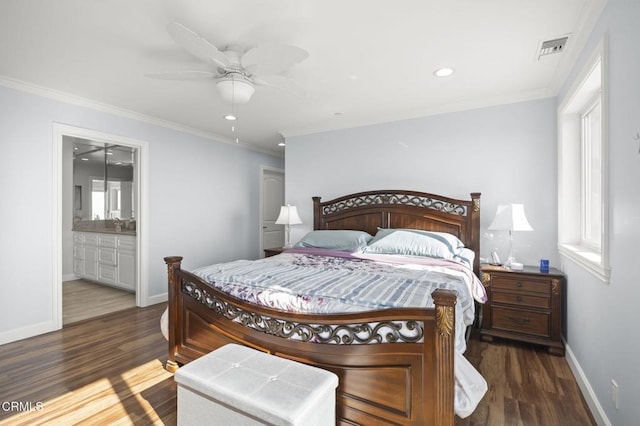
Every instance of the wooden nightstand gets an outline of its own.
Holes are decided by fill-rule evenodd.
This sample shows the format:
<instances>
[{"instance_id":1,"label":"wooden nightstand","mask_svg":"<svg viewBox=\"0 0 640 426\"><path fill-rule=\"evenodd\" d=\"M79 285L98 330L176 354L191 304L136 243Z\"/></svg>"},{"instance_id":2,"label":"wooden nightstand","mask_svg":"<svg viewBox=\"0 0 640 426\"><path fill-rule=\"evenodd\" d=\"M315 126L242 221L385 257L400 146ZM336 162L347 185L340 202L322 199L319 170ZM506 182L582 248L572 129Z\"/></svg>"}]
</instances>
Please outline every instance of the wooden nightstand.
<instances>
[{"instance_id":1,"label":"wooden nightstand","mask_svg":"<svg viewBox=\"0 0 640 426\"><path fill-rule=\"evenodd\" d=\"M281 247L272 247L274 248L270 248L264 249L265 258L266 257L270 257L281 253L285 250Z\"/></svg>"},{"instance_id":2,"label":"wooden nightstand","mask_svg":"<svg viewBox=\"0 0 640 426\"><path fill-rule=\"evenodd\" d=\"M488 299L483 310L482 327L480 331L482 340L492 341L494 337L508 338L547 346L550 354L564 356L565 350L561 337L562 305L562 288L565 275L553 267L548 273L539 271L537 267L525 266L524 271L514 271L507 268L486 265L481 267L482 279L487 291Z\"/></svg>"}]
</instances>

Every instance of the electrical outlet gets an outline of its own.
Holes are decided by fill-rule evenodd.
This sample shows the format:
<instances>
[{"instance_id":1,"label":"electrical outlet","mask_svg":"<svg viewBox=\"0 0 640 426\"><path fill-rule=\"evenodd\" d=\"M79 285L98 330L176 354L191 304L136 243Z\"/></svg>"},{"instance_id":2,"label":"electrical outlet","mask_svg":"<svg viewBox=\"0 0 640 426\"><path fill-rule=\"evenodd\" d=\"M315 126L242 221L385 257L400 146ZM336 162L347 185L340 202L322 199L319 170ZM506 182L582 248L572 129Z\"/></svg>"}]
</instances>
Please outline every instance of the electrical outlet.
<instances>
[{"instance_id":1,"label":"electrical outlet","mask_svg":"<svg viewBox=\"0 0 640 426\"><path fill-rule=\"evenodd\" d=\"M614 406L617 410L619 407L619 399L618 401L619 393L619 388L617 383L615 380L611 380L611 399Z\"/></svg>"}]
</instances>

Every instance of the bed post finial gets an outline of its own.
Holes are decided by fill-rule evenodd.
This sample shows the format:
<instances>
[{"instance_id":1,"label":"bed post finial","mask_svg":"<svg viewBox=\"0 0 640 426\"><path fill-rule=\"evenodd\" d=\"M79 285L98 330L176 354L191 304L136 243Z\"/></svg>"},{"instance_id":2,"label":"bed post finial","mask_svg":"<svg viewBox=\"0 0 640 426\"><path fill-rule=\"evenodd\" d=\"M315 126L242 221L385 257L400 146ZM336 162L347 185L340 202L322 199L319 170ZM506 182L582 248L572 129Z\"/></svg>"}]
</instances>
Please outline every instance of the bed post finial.
<instances>
[{"instance_id":1,"label":"bed post finial","mask_svg":"<svg viewBox=\"0 0 640 426\"><path fill-rule=\"evenodd\" d=\"M173 285L174 281L175 271L181 269L181 262L184 257L178 256L169 256L164 258L164 260L167 265L168 279L170 284Z\"/></svg>"},{"instance_id":2,"label":"bed post finial","mask_svg":"<svg viewBox=\"0 0 640 426\"><path fill-rule=\"evenodd\" d=\"M182 256L167 256L169 257L164 257L164 260L167 265L169 265L177 263L180 264L183 258Z\"/></svg>"}]
</instances>

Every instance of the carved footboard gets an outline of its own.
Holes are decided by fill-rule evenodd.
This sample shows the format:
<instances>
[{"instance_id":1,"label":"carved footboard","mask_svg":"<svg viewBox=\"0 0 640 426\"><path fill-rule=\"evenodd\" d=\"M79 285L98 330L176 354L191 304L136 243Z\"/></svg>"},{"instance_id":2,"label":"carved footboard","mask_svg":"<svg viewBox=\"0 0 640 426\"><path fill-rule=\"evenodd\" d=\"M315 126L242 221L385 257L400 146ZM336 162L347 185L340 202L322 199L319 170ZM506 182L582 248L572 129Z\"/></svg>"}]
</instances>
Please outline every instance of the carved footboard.
<instances>
[{"instance_id":1,"label":"carved footboard","mask_svg":"<svg viewBox=\"0 0 640 426\"><path fill-rule=\"evenodd\" d=\"M437 289L433 294L436 309L395 309L339 315L311 315L287 313L240 301L217 291L194 275L180 268L181 257L167 257L169 288L169 352L167 367L170 371L228 343L238 343L272 354L329 370L339 376L339 386L337 392L337 424L351 424L454 425L454 374L453 370L455 317L454 310L456 299L455 292Z\"/></svg>"}]
</instances>

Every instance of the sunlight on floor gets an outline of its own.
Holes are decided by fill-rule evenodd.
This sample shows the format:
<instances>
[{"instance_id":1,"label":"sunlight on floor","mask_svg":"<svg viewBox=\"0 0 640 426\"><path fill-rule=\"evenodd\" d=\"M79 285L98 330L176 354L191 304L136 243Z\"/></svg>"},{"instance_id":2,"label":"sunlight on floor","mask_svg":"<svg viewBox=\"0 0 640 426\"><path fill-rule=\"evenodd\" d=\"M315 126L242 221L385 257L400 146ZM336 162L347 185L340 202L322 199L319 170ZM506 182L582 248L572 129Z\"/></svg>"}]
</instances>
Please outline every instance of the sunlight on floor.
<instances>
[{"instance_id":1,"label":"sunlight on floor","mask_svg":"<svg viewBox=\"0 0 640 426\"><path fill-rule=\"evenodd\" d=\"M43 401L39 405L40 409L36 409L36 401L33 401L33 410L21 412L0 422L3 425L16 425L23 424L34 425L57 424L66 425L82 423L92 424L91 418L99 414L101 422L109 418L118 419L117 424L161 424L160 416L156 413L154 407L144 396L145 392L151 391L153 387L168 379L171 379L173 375L165 370L160 360L155 359L113 377L106 377L59 396L51 400ZM123 422L121 418L128 418L131 423Z\"/></svg>"}]
</instances>

